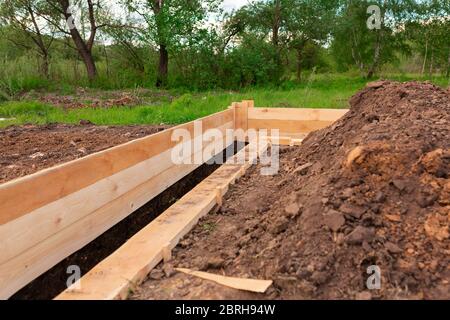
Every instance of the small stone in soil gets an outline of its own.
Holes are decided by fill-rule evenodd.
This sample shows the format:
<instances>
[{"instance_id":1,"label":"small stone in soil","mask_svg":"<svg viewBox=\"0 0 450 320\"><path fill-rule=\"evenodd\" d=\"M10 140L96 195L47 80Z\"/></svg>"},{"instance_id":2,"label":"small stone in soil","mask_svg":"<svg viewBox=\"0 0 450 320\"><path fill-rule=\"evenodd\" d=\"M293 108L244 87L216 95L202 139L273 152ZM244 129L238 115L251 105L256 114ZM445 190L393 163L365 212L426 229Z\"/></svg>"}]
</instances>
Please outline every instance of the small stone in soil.
<instances>
[{"instance_id":1,"label":"small stone in soil","mask_svg":"<svg viewBox=\"0 0 450 320\"><path fill-rule=\"evenodd\" d=\"M372 298L372 296L370 292L366 291L362 292L360 292L356 294L355 299L358 300L371 300Z\"/></svg>"},{"instance_id":2,"label":"small stone in soil","mask_svg":"<svg viewBox=\"0 0 450 320\"><path fill-rule=\"evenodd\" d=\"M212 257L214 258L210 258L207 263L207 267L211 269L219 269L223 267L225 263L225 260L219 257Z\"/></svg>"},{"instance_id":3,"label":"small stone in soil","mask_svg":"<svg viewBox=\"0 0 450 320\"><path fill-rule=\"evenodd\" d=\"M403 252L403 250L395 244L391 242L388 242L384 245L388 252L395 254L398 254Z\"/></svg>"},{"instance_id":4,"label":"small stone in soil","mask_svg":"<svg viewBox=\"0 0 450 320\"><path fill-rule=\"evenodd\" d=\"M374 201L378 203L383 203L386 199L386 197L383 192L379 191L378 193L377 191L376 197L375 195Z\"/></svg>"},{"instance_id":5,"label":"small stone in soil","mask_svg":"<svg viewBox=\"0 0 450 320\"><path fill-rule=\"evenodd\" d=\"M296 202L292 202L292 203L285 207L285 212L290 216L294 216L294 217L298 215L300 210L300 207Z\"/></svg>"},{"instance_id":6,"label":"small stone in soil","mask_svg":"<svg viewBox=\"0 0 450 320\"><path fill-rule=\"evenodd\" d=\"M149 278L153 280L159 280L163 278L164 276L164 275L163 271L162 271L158 269L153 269L150 273Z\"/></svg>"},{"instance_id":7,"label":"small stone in soil","mask_svg":"<svg viewBox=\"0 0 450 320\"><path fill-rule=\"evenodd\" d=\"M339 212L335 210L330 210L324 217L324 221L325 225L329 227L332 231L337 232L345 223L345 219L342 213Z\"/></svg>"},{"instance_id":8,"label":"small stone in soil","mask_svg":"<svg viewBox=\"0 0 450 320\"><path fill-rule=\"evenodd\" d=\"M339 211L345 214L347 214L356 218L357 219L359 219L366 210L365 209L365 208L355 205L350 204L348 203L344 203L339 207Z\"/></svg>"},{"instance_id":9,"label":"small stone in soil","mask_svg":"<svg viewBox=\"0 0 450 320\"><path fill-rule=\"evenodd\" d=\"M399 191L401 191L405 190L407 186L407 182L405 180L399 179L394 179L393 178L392 183Z\"/></svg>"},{"instance_id":10,"label":"small stone in soil","mask_svg":"<svg viewBox=\"0 0 450 320\"><path fill-rule=\"evenodd\" d=\"M278 220L277 220L273 226L270 230L271 233L274 234L278 234L283 232L287 229L289 225L289 221L285 218L283 217Z\"/></svg>"},{"instance_id":11,"label":"small stone in soil","mask_svg":"<svg viewBox=\"0 0 450 320\"><path fill-rule=\"evenodd\" d=\"M302 174L300 175L305 175L308 171L308 170L313 164L310 162L300 166L293 171L294 175L296 173Z\"/></svg>"},{"instance_id":12,"label":"small stone in soil","mask_svg":"<svg viewBox=\"0 0 450 320\"><path fill-rule=\"evenodd\" d=\"M346 243L358 245L356 244L361 244L365 241L369 242L373 239L374 235L374 231L368 228L363 227L361 226L357 226L351 233L347 235L346 239Z\"/></svg>"}]
</instances>

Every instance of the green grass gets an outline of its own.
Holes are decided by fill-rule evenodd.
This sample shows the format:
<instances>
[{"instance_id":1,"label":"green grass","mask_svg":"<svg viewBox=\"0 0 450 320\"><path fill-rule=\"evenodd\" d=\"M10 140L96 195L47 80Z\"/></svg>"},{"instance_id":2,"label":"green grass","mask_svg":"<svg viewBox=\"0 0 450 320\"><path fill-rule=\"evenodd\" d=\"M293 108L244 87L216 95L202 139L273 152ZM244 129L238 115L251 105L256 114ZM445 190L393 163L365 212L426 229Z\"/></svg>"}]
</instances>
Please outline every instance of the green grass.
<instances>
[{"instance_id":1,"label":"green grass","mask_svg":"<svg viewBox=\"0 0 450 320\"><path fill-rule=\"evenodd\" d=\"M325 108L348 108L348 99L359 90L365 86L367 81L359 77L352 77L344 75L312 75L303 84L293 83L286 83L280 88L255 88L237 92L226 91L198 93L178 95L176 99L171 102L167 101L154 106L116 107L108 109L96 109L92 108L67 110L32 101L13 101L0 104L0 118L14 118L7 121L0 121L0 127L16 124L32 123L36 124L55 123L78 123L81 119L88 120L98 125L162 124L177 124L186 122L226 109L232 102L250 99L255 100L256 107L292 107ZM391 79L401 81L416 80L426 80L409 75L384 76ZM433 82L444 87L449 85L447 78L433 78Z\"/></svg>"}]
</instances>

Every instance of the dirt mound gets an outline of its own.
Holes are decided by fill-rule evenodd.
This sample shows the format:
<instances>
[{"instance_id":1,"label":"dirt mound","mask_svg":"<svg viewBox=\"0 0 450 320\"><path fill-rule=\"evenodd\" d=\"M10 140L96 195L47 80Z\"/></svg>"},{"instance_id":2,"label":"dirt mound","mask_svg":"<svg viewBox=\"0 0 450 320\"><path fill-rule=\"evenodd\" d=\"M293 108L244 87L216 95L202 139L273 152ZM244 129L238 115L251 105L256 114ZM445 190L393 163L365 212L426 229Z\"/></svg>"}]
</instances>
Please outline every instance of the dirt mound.
<instances>
[{"instance_id":1,"label":"dirt mound","mask_svg":"<svg viewBox=\"0 0 450 320\"><path fill-rule=\"evenodd\" d=\"M351 99L351 111L333 126L311 134L301 147L283 149L280 156L281 172L275 177L261 177L257 166L231 191L219 213L207 216L175 251L174 265L216 272L219 268L227 275L274 279L274 288L261 298L304 299L317 298L322 299L369 298L450 299L450 240L449 236L450 206L450 93L429 83L415 83L377 82L370 85ZM164 280L148 281L137 294L137 298L179 298L230 297L226 290L206 284L200 285L193 280L182 280L183 295L167 294L167 287L179 286L176 276ZM381 289L367 290L367 280L373 280L367 272L369 266L376 266L381 273ZM231 297L239 298L236 292Z\"/></svg>"}]
</instances>

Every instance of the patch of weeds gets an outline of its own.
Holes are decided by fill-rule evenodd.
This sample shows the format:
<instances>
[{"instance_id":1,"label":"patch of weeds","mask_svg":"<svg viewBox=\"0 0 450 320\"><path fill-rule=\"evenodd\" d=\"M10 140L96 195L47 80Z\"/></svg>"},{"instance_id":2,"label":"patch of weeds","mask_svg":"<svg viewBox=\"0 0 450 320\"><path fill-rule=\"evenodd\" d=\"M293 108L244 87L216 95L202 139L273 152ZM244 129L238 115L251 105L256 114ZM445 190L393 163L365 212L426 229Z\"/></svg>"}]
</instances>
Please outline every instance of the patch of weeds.
<instances>
[{"instance_id":1,"label":"patch of weeds","mask_svg":"<svg viewBox=\"0 0 450 320\"><path fill-rule=\"evenodd\" d=\"M214 231L217 226L215 223L203 223L202 225L201 223L201 228L205 231L210 232Z\"/></svg>"}]
</instances>

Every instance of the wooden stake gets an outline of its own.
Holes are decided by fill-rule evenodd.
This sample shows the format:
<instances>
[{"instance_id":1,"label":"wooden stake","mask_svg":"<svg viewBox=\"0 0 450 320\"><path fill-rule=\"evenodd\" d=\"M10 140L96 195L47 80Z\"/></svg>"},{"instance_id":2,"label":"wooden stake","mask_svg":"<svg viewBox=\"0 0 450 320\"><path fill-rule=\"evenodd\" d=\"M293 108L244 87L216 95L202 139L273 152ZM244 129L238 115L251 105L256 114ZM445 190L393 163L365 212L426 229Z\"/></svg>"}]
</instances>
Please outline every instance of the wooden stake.
<instances>
[{"instance_id":1,"label":"wooden stake","mask_svg":"<svg viewBox=\"0 0 450 320\"><path fill-rule=\"evenodd\" d=\"M170 243L167 243L162 249L162 254L164 263L165 263L169 262L172 258L172 247Z\"/></svg>"}]
</instances>

